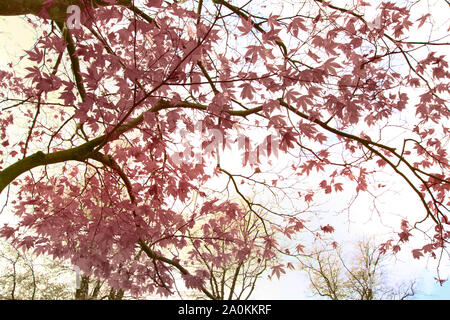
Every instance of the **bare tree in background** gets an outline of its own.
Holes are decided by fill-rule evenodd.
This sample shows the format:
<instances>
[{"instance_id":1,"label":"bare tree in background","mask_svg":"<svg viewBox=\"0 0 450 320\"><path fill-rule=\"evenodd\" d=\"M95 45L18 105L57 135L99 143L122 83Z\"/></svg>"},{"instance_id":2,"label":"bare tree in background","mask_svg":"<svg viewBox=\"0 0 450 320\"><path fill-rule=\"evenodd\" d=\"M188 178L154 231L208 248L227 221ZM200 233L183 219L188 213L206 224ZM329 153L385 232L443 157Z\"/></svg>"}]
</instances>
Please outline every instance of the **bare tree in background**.
<instances>
[{"instance_id":1,"label":"bare tree in background","mask_svg":"<svg viewBox=\"0 0 450 320\"><path fill-rule=\"evenodd\" d=\"M44 259L44 257L37 258L28 252L24 252L5 242L1 242L0 247L0 299L19 300L52 299L56 300L69 299L73 297L74 288L71 276L74 272L58 260Z\"/></svg>"},{"instance_id":2,"label":"bare tree in background","mask_svg":"<svg viewBox=\"0 0 450 320\"><path fill-rule=\"evenodd\" d=\"M21 250L2 240L0 244L0 299L5 300L69 300L73 299L84 300L94 300L98 299L121 300L124 296L124 291L111 288L103 281L84 275L80 276L80 285L77 290L75 286L75 272L70 263L57 259L55 260L47 256L37 256L31 252Z\"/></svg>"},{"instance_id":3,"label":"bare tree in background","mask_svg":"<svg viewBox=\"0 0 450 320\"><path fill-rule=\"evenodd\" d=\"M216 238L205 241L200 245L194 240L199 237L207 238L209 230L204 228L190 234L190 239L193 249L190 253L193 262L196 266L196 268L203 267L208 276L205 285L213 295L215 299L222 300L248 300L254 291L256 283L261 277L265 271L277 261L277 256L272 253L268 254L264 244L265 231L271 232L268 230L264 230L263 220L247 211L240 219L228 220L228 223L221 225L217 224L223 234L233 235L233 240ZM195 291L194 295L188 294L191 298L202 299L210 298ZM215 213L214 219L220 219L220 215L225 215L225 213ZM210 256L217 257L215 261L211 261ZM237 246L244 249L236 250Z\"/></svg>"},{"instance_id":4,"label":"bare tree in background","mask_svg":"<svg viewBox=\"0 0 450 320\"><path fill-rule=\"evenodd\" d=\"M75 300L102 300L106 299L111 300L123 300L125 292L121 289L117 289L111 288L107 285L105 280L96 279L90 276L80 276L80 287L76 289L75 294Z\"/></svg>"},{"instance_id":5,"label":"bare tree in background","mask_svg":"<svg viewBox=\"0 0 450 320\"><path fill-rule=\"evenodd\" d=\"M388 273L384 270L387 264L388 256L382 253L373 241L364 240L356 243L354 255L347 257L343 254L343 250L336 246L331 250L325 250L321 249L317 250L307 258L301 261L303 267L309 276L310 286L313 294L334 300L404 300L415 295L415 280L404 281L399 284L388 280Z\"/></svg>"}]
</instances>

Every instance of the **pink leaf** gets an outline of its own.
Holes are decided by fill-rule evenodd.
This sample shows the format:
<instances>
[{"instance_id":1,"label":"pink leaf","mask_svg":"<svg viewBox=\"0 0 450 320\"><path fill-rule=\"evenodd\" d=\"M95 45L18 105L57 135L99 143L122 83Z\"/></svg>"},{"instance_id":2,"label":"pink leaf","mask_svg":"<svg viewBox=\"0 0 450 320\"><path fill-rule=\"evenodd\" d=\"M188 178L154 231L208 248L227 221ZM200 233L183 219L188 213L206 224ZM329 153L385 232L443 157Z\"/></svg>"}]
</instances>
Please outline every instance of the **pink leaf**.
<instances>
[{"instance_id":1,"label":"pink leaf","mask_svg":"<svg viewBox=\"0 0 450 320\"><path fill-rule=\"evenodd\" d=\"M416 259L418 259L423 256L422 251L421 253L421 249L413 249L412 252L413 257Z\"/></svg>"},{"instance_id":2,"label":"pink leaf","mask_svg":"<svg viewBox=\"0 0 450 320\"><path fill-rule=\"evenodd\" d=\"M332 233L336 230L333 227L328 224L329 225L323 226L320 227L323 232L326 233Z\"/></svg>"}]
</instances>

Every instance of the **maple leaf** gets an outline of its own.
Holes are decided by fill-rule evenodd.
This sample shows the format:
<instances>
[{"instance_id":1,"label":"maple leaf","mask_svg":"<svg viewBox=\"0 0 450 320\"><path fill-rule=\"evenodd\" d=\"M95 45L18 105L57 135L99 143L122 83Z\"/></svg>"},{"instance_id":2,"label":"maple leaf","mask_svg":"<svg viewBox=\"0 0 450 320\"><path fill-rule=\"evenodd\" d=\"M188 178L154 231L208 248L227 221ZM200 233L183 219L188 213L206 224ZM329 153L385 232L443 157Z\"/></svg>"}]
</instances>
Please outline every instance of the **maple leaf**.
<instances>
[{"instance_id":1,"label":"maple leaf","mask_svg":"<svg viewBox=\"0 0 450 320\"><path fill-rule=\"evenodd\" d=\"M265 56L265 49L260 46L255 45L251 45L247 47L248 49L246 53L247 58L248 57L251 57L249 61L250 62L253 64L257 61L258 57L258 56L264 58Z\"/></svg>"},{"instance_id":2,"label":"maple leaf","mask_svg":"<svg viewBox=\"0 0 450 320\"><path fill-rule=\"evenodd\" d=\"M295 269L294 265L290 262L288 262L286 266L288 268L291 270L295 270Z\"/></svg>"},{"instance_id":3,"label":"maple leaf","mask_svg":"<svg viewBox=\"0 0 450 320\"><path fill-rule=\"evenodd\" d=\"M307 193L309 194L305 195L305 201L307 202L311 202L313 200L314 194L312 193Z\"/></svg>"},{"instance_id":4,"label":"maple leaf","mask_svg":"<svg viewBox=\"0 0 450 320\"><path fill-rule=\"evenodd\" d=\"M380 245L379 252L382 254L386 254L387 250L392 246L392 240L389 240L384 243Z\"/></svg>"},{"instance_id":5,"label":"maple leaf","mask_svg":"<svg viewBox=\"0 0 450 320\"><path fill-rule=\"evenodd\" d=\"M253 22L249 16L247 19L241 18L241 20L240 20L242 25L238 26L238 30L240 31L242 35L246 35L246 34L250 33L253 28Z\"/></svg>"},{"instance_id":6,"label":"maple leaf","mask_svg":"<svg viewBox=\"0 0 450 320\"><path fill-rule=\"evenodd\" d=\"M256 91L254 87L249 83L245 83L245 82L238 87L242 88L241 95L242 98L247 98L251 100L252 98L253 100L253 95Z\"/></svg>"},{"instance_id":7,"label":"maple leaf","mask_svg":"<svg viewBox=\"0 0 450 320\"><path fill-rule=\"evenodd\" d=\"M284 96L285 100L289 103L291 103L297 100L297 95L298 97L299 93L293 89L288 89L290 90L287 90Z\"/></svg>"},{"instance_id":8,"label":"maple leaf","mask_svg":"<svg viewBox=\"0 0 450 320\"><path fill-rule=\"evenodd\" d=\"M42 78L41 72L39 68L35 66L31 67L24 68L30 72L24 77L27 78L32 78L32 81L38 83Z\"/></svg>"},{"instance_id":9,"label":"maple leaf","mask_svg":"<svg viewBox=\"0 0 450 320\"><path fill-rule=\"evenodd\" d=\"M292 32L292 34L296 37L298 36L299 30L308 31L308 30L304 23L304 19L299 17L295 18L289 23L287 30L288 32Z\"/></svg>"},{"instance_id":10,"label":"maple leaf","mask_svg":"<svg viewBox=\"0 0 450 320\"><path fill-rule=\"evenodd\" d=\"M334 188L336 192L340 192L343 191L342 183L335 183L334 186Z\"/></svg>"},{"instance_id":11,"label":"maple leaf","mask_svg":"<svg viewBox=\"0 0 450 320\"><path fill-rule=\"evenodd\" d=\"M444 283L449 280L447 279L442 279L435 277L434 278L442 287L443 283Z\"/></svg>"},{"instance_id":12,"label":"maple leaf","mask_svg":"<svg viewBox=\"0 0 450 320\"><path fill-rule=\"evenodd\" d=\"M198 289L202 287L204 283L205 279L205 278L197 276L194 276L190 274L183 274L182 276L185 282L187 288Z\"/></svg>"},{"instance_id":13,"label":"maple leaf","mask_svg":"<svg viewBox=\"0 0 450 320\"><path fill-rule=\"evenodd\" d=\"M305 121L300 121L299 124L299 130L308 137L312 138L315 137L315 136L317 132L316 128L312 124L304 122Z\"/></svg>"},{"instance_id":14,"label":"maple leaf","mask_svg":"<svg viewBox=\"0 0 450 320\"><path fill-rule=\"evenodd\" d=\"M164 1L162 0L147 0L147 2L150 6L155 7L161 7L161 6Z\"/></svg>"},{"instance_id":15,"label":"maple leaf","mask_svg":"<svg viewBox=\"0 0 450 320\"><path fill-rule=\"evenodd\" d=\"M282 136L282 138L280 142L280 150L284 151L286 152L289 148L293 148L294 147L294 143L292 142L296 142L296 137L295 137L297 134L291 131L286 131Z\"/></svg>"},{"instance_id":16,"label":"maple leaf","mask_svg":"<svg viewBox=\"0 0 450 320\"><path fill-rule=\"evenodd\" d=\"M44 56L43 51L39 50L36 46L34 49L34 50L25 51L28 55L28 59L37 63L40 63L42 60Z\"/></svg>"},{"instance_id":17,"label":"maple leaf","mask_svg":"<svg viewBox=\"0 0 450 320\"><path fill-rule=\"evenodd\" d=\"M326 61L325 62L321 67L325 72L330 74L335 75L337 74L337 69L340 68L340 64L333 62L335 59L336 58L331 58Z\"/></svg>"},{"instance_id":18,"label":"maple leaf","mask_svg":"<svg viewBox=\"0 0 450 320\"><path fill-rule=\"evenodd\" d=\"M317 133L313 139L321 144L322 144L328 140L328 137L323 134L319 132L320 133ZM327 151L323 150L321 150L319 155L323 156L324 158L328 158L329 155Z\"/></svg>"},{"instance_id":19,"label":"maple leaf","mask_svg":"<svg viewBox=\"0 0 450 320\"><path fill-rule=\"evenodd\" d=\"M272 267L272 272L271 276L272 278L275 274L279 280L281 276L281 275L286 273L284 269L284 265L283 264L279 264Z\"/></svg>"},{"instance_id":20,"label":"maple leaf","mask_svg":"<svg viewBox=\"0 0 450 320\"><path fill-rule=\"evenodd\" d=\"M75 102L76 98L76 97L73 93L73 88L71 87L66 87L64 91L60 94L59 98L63 100L66 106L67 105L71 105Z\"/></svg>"},{"instance_id":21,"label":"maple leaf","mask_svg":"<svg viewBox=\"0 0 450 320\"><path fill-rule=\"evenodd\" d=\"M16 229L7 225L8 224L4 224L0 231L0 235L6 239L7 240L12 237L13 237L16 231Z\"/></svg>"},{"instance_id":22,"label":"maple leaf","mask_svg":"<svg viewBox=\"0 0 450 320\"><path fill-rule=\"evenodd\" d=\"M406 242L410 239L408 238L412 235L409 232L405 231L402 232L398 234L400 238L400 241L402 242Z\"/></svg>"},{"instance_id":23,"label":"maple leaf","mask_svg":"<svg viewBox=\"0 0 450 320\"><path fill-rule=\"evenodd\" d=\"M305 248L305 246L301 244L297 244L296 249L297 252L299 253L303 253Z\"/></svg>"},{"instance_id":24,"label":"maple leaf","mask_svg":"<svg viewBox=\"0 0 450 320\"><path fill-rule=\"evenodd\" d=\"M434 249L434 245L432 244L428 244L424 246L423 247L422 249L424 253L431 253Z\"/></svg>"},{"instance_id":25,"label":"maple leaf","mask_svg":"<svg viewBox=\"0 0 450 320\"><path fill-rule=\"evenodd\" d=\"M328 225L324 226L322 226L320 227L323 232L326 233L333 233L335 230L332 226Z\"/></svg>"},{"instance_id":26,"label":"maple leaf","mask_svg":"<svg viewBox=\"0 0 450 320\"><path fill-rule=\"evenodd\" d=\"M423 256L423 255L420 249L414 249L412 250L412 254L415 260L416 259L421 259L419 258Z\"/></svg>"}]
</instances>

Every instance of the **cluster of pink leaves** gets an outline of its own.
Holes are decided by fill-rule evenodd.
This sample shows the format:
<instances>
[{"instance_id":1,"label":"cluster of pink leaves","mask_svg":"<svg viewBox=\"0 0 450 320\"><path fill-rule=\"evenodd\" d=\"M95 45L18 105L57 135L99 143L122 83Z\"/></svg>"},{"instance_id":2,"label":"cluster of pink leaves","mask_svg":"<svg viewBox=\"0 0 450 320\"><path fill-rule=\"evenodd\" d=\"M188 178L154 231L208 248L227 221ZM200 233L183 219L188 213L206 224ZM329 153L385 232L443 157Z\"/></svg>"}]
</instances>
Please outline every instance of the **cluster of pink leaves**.
<instances>
[{"instance_id":1,"label":"cluster of pink leaves","mask_svg":"<svg viewBox=\"0 0 450 320\"><path fill-rule=\"evenodd\" d=\"M225 1L217 1L212 15L200 14L181 4L164 4L160 1L148 1L146 9L154 20L150 21L121 6L109 6L83 11L83 29L71 30L76 49L76 58L81 67L74 81L70 68L75 62L62 56L68 70L52 72L52 67L59 64L57 57L67 50L66 40L55 32L47 32L26 55L34 64L22 79L10 71L1 71L0 97L14 96L23 102L21 107L6 108L0 117L0 138L4 147L9 147L8 161L12 163L27 155L31 142L49 154L91 141L101 135L107 136L99 151L114 160L115 166L100 166L88 152L80 162L67 162L59 167L48 166L40 178L28 175L16 180L21 188L13 206L20 221L17 227L4 226L2 236L14 237L21 246L70 260L85 272L109 279L112 285L136 292L155 291L169 295L174 280L170 268L163 262L139 254L138 242L143 239L160 254L167 254L176 262L186 262L179 253L189 246L188 233L202 216L215 212L226 213L210 219L201 229L205 242L212 238L234 243L228 256L245 259L249 244L238 240L235 234L224 233L220 227L239 219L242 210L232 201L206 202L202 209L186 215L172 209L176 203L187 203L194 193L208 199L201 186L222 172L203 159L199 164L185 158L181 164L171 160L170 146L176 146L175 138L181 126L201 138L207 128L219 130L226 136L231 136L237 122L243 127L248 138L252 138L252 125L266 127L269 134L279 140L280 151L307 150L311 157L294 168L299 176L322 172L337 164L326 143L333 137L355 157L339 164L331 175L317 186L326 194L342 192L346 181L356 181L356 192L367 190L370 171L365 152L375 155L378 169L385 167L407 177L394 163L402 161L419 181L417 185L407 180L428 208L427 216L439 222L433 242L413 252L415 258L443 247L450 235L444 226L450 222L443 210L450 186L445 172L449 169L448 155L433 127L442 126L443 135L448 135L446 124L450 113L439 94L448 91L448 65L444 57L432 53L412 66L408 48L415 45L395 40L405 34L412 25L408 10L386 2L380 8L380 22L372 27L351 11L338 10L324 0L316 3L329 14L325 20L322 16L285 18L272 15L258 24L254 18ZM393 147L376 142L363 133L357 137L349 133L354 126L364 124L369 128L376 127L404 110L409 102L415 107L417 120L403 127L421 138L405 140L401 153ZM12 130L19 111L30 127L28 138L9 146L7 130ZM396 55L404 57L409 67L405 75L392 70L387 62ZM273 258L277 243L273 235L267 235L261 254L265 259ZM200 268L196 274L184 274L188 287L200 288L206 271ZM401 89L406 86L420 87L428 86L416 104ZM222 42L226 34L225 29L235 36L234 51L229 53ZM296 221L280 229L288 238L302 229ZM314 193L300 193L299 201L312 202ZM400 242L408 241L410 233L403 224ZM219 265L226 256L211 255L209 261ZM272 274L279 276L284 272L284 265L276 264ZM371 48L389 41L383 53ZM203 120L202 131L196 132L195 119ZM334 228L329 224L320 228L323 233L333 232ZM239 37L248 39L251 44L240 47ZM20 238L20 232L30 228L34 233ZM245 149L242 161L247 164L249 150ZM128 130L122 129L134 120L136 124ZM234 13L230 18L222 16L225 11ZM64 103L54 104L55 94ZM303 251L303 245L298 244L297 252ZM254 120L255 114L261 115L261 120ZM38 28L50 29L49 23Z\"/></svg>"}]
</instances>

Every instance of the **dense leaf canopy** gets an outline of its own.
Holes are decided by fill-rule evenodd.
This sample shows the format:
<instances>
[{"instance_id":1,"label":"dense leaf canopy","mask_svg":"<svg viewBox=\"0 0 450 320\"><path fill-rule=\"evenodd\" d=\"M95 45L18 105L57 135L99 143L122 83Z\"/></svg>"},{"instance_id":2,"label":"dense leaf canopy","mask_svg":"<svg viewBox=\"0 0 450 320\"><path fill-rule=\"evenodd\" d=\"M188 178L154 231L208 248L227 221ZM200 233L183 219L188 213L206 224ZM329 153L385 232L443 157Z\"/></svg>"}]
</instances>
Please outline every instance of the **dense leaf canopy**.
<instances>
[{"instance_id":1,"label":"dense leaf canopy","mask_svg":"<svg viewBox=\"0 0 450 320\"><path fill-rule=\"evenodd\" d=\"M135 0L4 0L0 2L0 16L23 16L39 33L35 45L24 53L20 69L14 62L0 70L0 144L0 191L5 193L14 188L15 195L8 205L18 220L1 228L1 236L12 239L17 245L70 260L87 274L108 279L109 285L138 293L153 292L173 294L175 279L181 275L188 287L198 289L211 298L217 298L204 284L210 275L207 266L224 264L232 258L244 261L254 251L265 261L275 259L280 251L293 256L304 253L305 244L296 243L290 251L282 246L281 238L292 239L305 229L322 234L334 231L332 218L315 230L308 229L300 213L307 212L318 194L333 197L349 190L360 193L387 187L375 179L380 171L396 176L421 207L424 220L410 219L406 213L397 233L381 250L398 250L416 228L426 227L427 240L412 252L415 258L444 249L450 235L448 228L449 159L447 151L449 135L448 64L443 53L449 44L430 28L431 14L420 10L420 4L387 2L371 4L361 1L340 4L318 0L288 2L208 0L189 1ZM256 236L230 222L243 220L249 213L260 220ZM280 276L286 266L275 262L271 273ZM216 250L199 256L202 242ZM226 255L220 249L224 242L233 244ZM190 266L195 259L204 261L200 269Z\"/></svg>"}]
</instances>

